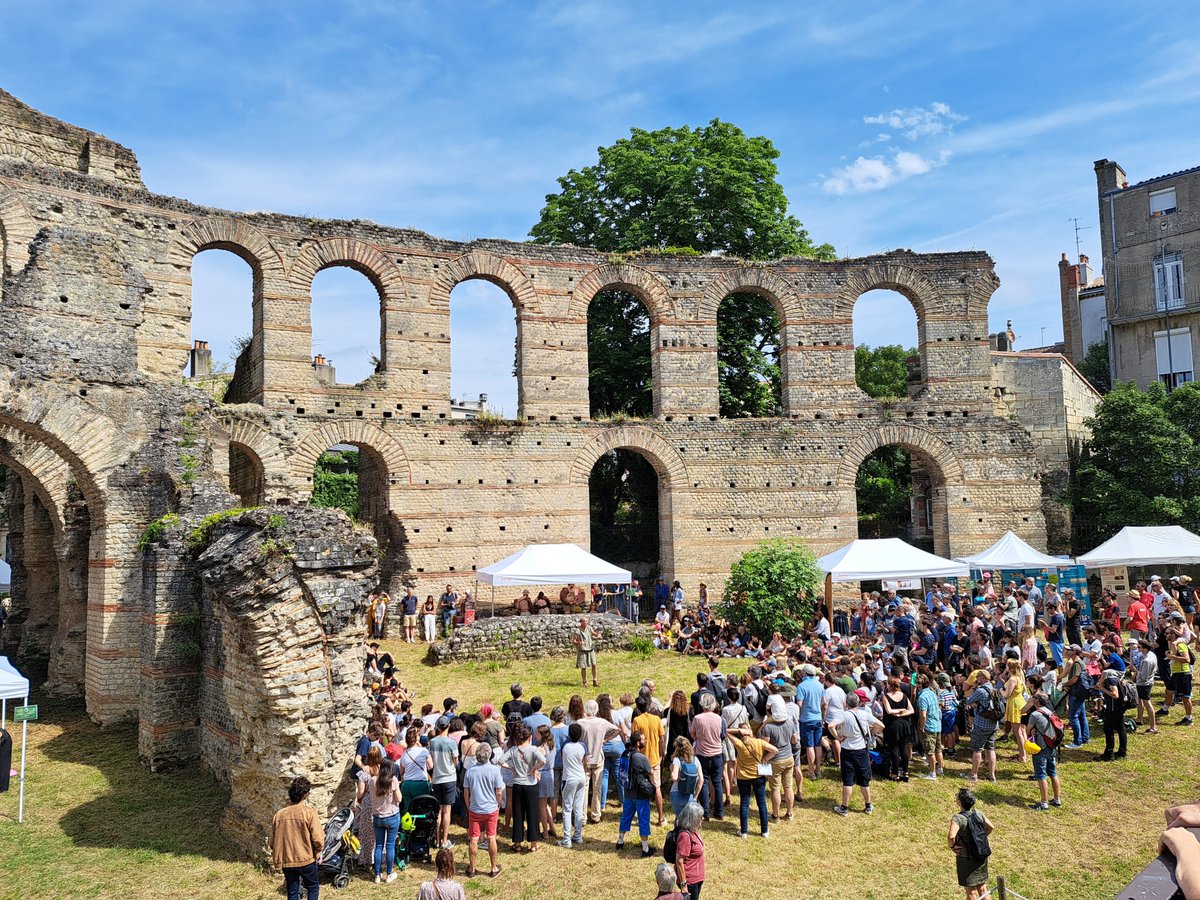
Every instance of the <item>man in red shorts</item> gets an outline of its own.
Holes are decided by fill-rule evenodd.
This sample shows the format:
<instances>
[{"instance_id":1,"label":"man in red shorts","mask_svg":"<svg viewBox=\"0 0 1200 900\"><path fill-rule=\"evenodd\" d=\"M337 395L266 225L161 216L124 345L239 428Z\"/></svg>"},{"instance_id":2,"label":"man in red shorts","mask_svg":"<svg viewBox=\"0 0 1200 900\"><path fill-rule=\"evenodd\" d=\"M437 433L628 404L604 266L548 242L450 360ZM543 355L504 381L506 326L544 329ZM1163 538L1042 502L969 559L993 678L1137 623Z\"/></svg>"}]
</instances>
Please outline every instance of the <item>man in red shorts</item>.
<instances>
[{"instance_id":1,"label":"man in red shorts","mask_svg":"<svg viewBox=\"0 0 1200 900\"><path fill-rule=\"evenodd\" d=\"M469 876L475 876L478 846L481 835L486 837L491 867L489 875L494 877L502 870L498 863L497 827L499 811L504 804L505 786L500 768L491 762L492 749L489 743L480 741L475 751L476 765L469 769L464 776L464 797L468 810L469 866L467 872Z\"/></svg>"}]
</instances>

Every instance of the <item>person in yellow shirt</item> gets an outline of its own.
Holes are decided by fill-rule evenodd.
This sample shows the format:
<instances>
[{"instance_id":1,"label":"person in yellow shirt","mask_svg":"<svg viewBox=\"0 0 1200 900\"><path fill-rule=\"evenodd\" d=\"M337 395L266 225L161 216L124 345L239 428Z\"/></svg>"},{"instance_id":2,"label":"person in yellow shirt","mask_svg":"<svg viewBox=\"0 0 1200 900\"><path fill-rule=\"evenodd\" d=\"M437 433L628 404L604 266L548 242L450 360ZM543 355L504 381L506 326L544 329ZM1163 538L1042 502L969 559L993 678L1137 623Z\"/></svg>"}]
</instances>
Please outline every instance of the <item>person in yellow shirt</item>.
<instances>
[{"instance_id":1,"label":"person in yellow shirt","mask_svg":"<svg viewBox=\"0 0 1200 900\"><path fill-rule=\"evenodd\" d=\"M1165 707L1169 708L1174 701L1181 701L1184 707L1185 716L1177 724L1184 726L1192 726L1192 693L1193 683L1192 658L1187 641L1183 636L1183 629L1176 625L1168 628L1168 639L1169 645L1167 656L1170 663L1171 682L1166 697Z\"/></svg>"},{"instance_id":2,"label":"person in yellow shirt","mask_svg":"<svg viewBox=\"0 0 1200 900\"><path fill-rule=\"evenodd\" d=\"M631 729L633 733L640 733L644 735L646 744L644 752L651 766L655 795L654 799L658 826L665 825L661 784L661 763L663 754L664 732L661 717L649 710L649 697L639 694L636 700L636 714L632 720Z\"/></svg>"},{"instance_id":3,"label":"person in yellow shirt","mask_svg":"<svg viewBox=\"0 0 1200 900\"><path fill-rule=\"evenodd\" d=\"M771 744L754 736L748 725L727 732L735 747L737 764L736 779L740 802L740 825L739 838L747 838L750 801L752 793L758 808L761 834L765 838L769 836L765 775L760 767L770 770L769 762L779 751Z\"/></svg>"}]
</instances>

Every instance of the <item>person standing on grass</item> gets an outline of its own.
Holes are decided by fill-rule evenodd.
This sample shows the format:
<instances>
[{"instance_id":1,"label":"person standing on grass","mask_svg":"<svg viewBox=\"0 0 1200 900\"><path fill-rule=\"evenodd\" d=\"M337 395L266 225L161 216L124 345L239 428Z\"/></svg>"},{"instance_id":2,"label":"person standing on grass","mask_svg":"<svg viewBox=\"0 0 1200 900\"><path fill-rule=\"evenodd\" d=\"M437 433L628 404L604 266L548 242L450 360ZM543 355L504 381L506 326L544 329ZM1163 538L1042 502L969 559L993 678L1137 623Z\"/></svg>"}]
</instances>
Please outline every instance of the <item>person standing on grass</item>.
<instances>
[{"instance_id":1,"label":"person standing on grass","mask_svg":"<svg viewBox=\"0 0 1200 900\"><path fill-rule=\"evenodd\" d=\"M432 594L428 594L422 606L422 622L426 643L432 643L437 639L436 626L436 603Z\"/></svg>"},{"instance_id":2,"label":"person standing on grass","mask_svg":"<svg viewBox=\"0 0 1200 900\"><path fill-rule=\"evenodd\" d=\"M695 760L693 744L689 738L681 735L675 738L673 743L670 773L671 784L669 797L673 812L677 817L687 805L696 802L704 783L704 778L699 763Z\"/></svg>"},{"instance_id":3,"label":"person standing on grass","mask_svg":"<svg viewBox=\"0 0 1200 900\"><path fill-rule=\"evenodd\" d=\"M1044 811L1050 807L1061 808L1060 782L1057 771L1057 742L1064 736L1054 728L1051 718L1053 714L1049 697L1045 692L1037 691L1024 709L1029 717L1029 739L1040 748L1033 756L1033 778L1039 784L1040 800L1030 806L1035 810ZM1051 799L1047 786L1048 779L1054 791Z\"/></svg>"},{"instance_id":4,"label":"person standing on grass","mask_svg":"<svg viewBox=\"0 0 1200 900\"><path fill-rule=\"evenodd\" d=\"M409 728L405 735L406 748L400 762L402 777L401 791L402 795L402 811L407 809L416 797L430 793L431 788L429 777L433 767L433 760L428 750L420 745L420 728L414 725Z\"/></svg>"},{"instance_id":5,"label":"person standing on grass","mask_svg":"<svg viewBox=\"0 0 1200 900\"><path fill-rule=\"evenodd\" d=\"M450 584L446 584L444 592L440 599L441 607L442 630L444 636L448 637L450 634L454 618L457 612L458 596Z\"/></svg>"},{"instance_id":6,"label":"person standing on grass","mask_svg":"<svg viewBox=\"0 0 1200 900\"><path fill-rule=\"evenodd\" d=\"M463 887L454 878L456 869L453 851L448 848L441 848L435 858L436 880L423 882L418 889L417 900L467 900Z\"/></svg>"},{"instance_id":7,"label":"person standing on grass","mask_svg":"<svg viewBox=\"0 0 1200 900\"><path fill-rule=\"evenodd\" d=\"M704 815L704 809L697 803L688 803L676 817L676 851L675 870L677 887L682 891L686 889L688 900L699 900L701 889L706 877L704 843L699 833Z\"/></svg>"},{"instance_id":8,"label":"person standing on grass","mask_svg":"<svg viewBox=\"0 0 1200 900\"><path fill-rule=\"evenodd\" d=\"M635 814L638 820L642 858L649 858L653 852L649 845L650 829L650 800L657 795L658 788L653 780L653 769L645 753L646 739L644 733L635 730L630 737L627 748L629 785L626 791L616 847L617 851L622 851Z\"/></svg>"},{"instance_id":9,"label":"person standing on grass","mask_svg":"<svg viewBox=\"0 0 1200 900\"><path fill-rule=\"evenodd\" d=\"M691 722L689 733L694 743L695 754L700 764L704 779L700 800L708 815L709 806L708 801L711 796L711 815L719 820L723 819L724 809L723 780L723 741L725 729L722 717L716 712L717 702L715 695L706 691L699 698L700 712Z\"/></svg>"},{"instance_id":10,"label":"person standing on grass","mask_svg":"<svg viewBox=\"0 0 1200 900\"><path fill-rule=\"evenodd\" d=\"M645 738L643 752L651 765L657 822L660 827L664 824L661 784L661 764L664 753L664 742L665 734L661 715L651 710L650 706L652 694L640 691L635 703L636 713L631 726L634 733L641 733Z\"/></svg>"},{"instance_id":11,"label":"person standing on grass","mask_svg":"<svg viewBox=\"0 0 1200 900\"><path fill-rule=\"evenodd\" d=\"M372 820L372 792L369 788L371 780L377 775L384 755L377 746L372 746L367 753L364 767L356 775L356 823L357 833L361 844L359 858L360 865L369 866L374 862L374 828Z\"/></svg>"},{"instance_id":12,"label":"person standing on grass","mask_svg":"<svg viewBox=\"0 0 1200 900\"><path fill-rule=\"evenodd\" d=\"M929 772L922 777L927 780L936 780L943 772L942 724L941 705L938 694L933 688L930 676L924 672L918 675L918 685L919 691L917 703L918 715L918 726L917 730Z\"/></svg>"},{"instance_id":13,"label":"person standing on grass","mask_svg":"<svg viewBox=\"0 0 1200 900\"><path fill-rule=\"evenodd\" d=\"M883 735L883 723L872 714L870 710L862 705L867 696L865 690L859 689L846 697L846 711L837 727L842 747L840 770L842 781L842 802L834 807L834 812L843 816L847 816L853 788L856 784L860 787L865 805L864 812L869 815L874 811L870 793L871 765L869 754L870 735Z\"/></svg>"},{"instance_id":14,"label":"person standing on grass","mask_svg":"<svg viewBox=\"0 0 1200 900\"><path fill-rule=\"evenodd\" d=\"M404 640L408 643L414 643L417 621L417 609L419 601L412 587L407 587L401 602L403 617Z\"/></svg>"},{"instance_id":15,"label":"person standing on grass","mask_svg":"<svg viewBox=\"0 0 1200 900\"><path fill-rule=\"evenodd\" d=\"M1168 712L1174 701L1183 702L1185 716L1177 724L1181 726L1192 726L1192 690L1193 686L1192 655L1187 641L1183 635L1183 628L1173 625L1168 627L1168 643L1167 658L1170 664L1170 681L1165 708ZM1160 709L1160 715L1165 713Z\"/></svg>"},{"instance_id":16,"label":"person standing on grass","mask_svg":"<svg viewBox=\"0 0 1200 900\"><path fill-rule=\"evenodd\" d=\"M290 784L288 790L289 804L277 812L273 818L269 843L274 867L283 871L288 900L299 900L301 884L305 888L308 900L317 900L319 893L317 861L323 849L324 839L318 815L313 808L304 804L311 790L311 783L305 776L297 776Z\"/></svg>"},{"instance_id":17,"label":"person standing on grass","mask_svg":"<svg viewBox=\"0 0 1200 900\"><path fill-rule=\"evenodd\" d=\"M736 748L737 760L737 785L740 803L740 829L738 837L745 840L748 836L749 807L752 793L758 808L761 837L769 838L769 828L766 795L766 778L762 771L764 767L769 770L771 761L777 754L775 747L765 741L755 737L749 726L743 726L740 730L728 732Z\"/></svg>"},{"instance_id":18,"label":"person standing on grass","mask_svg":"<svg viewBox=\"0 0 1200 900\"><path fill-rule=\"evenodd\" d=\"M430 740L428 750L432 763L431 776L432 792L439 802L439 814L436 835L436 845L440 848L449 848L453 846L449 839L449 829L451 822L451 811L457 799L457 773L459 757L459 745L446 735L451 721L448 715L442 715L435 724L435 736Z\"/></svg>"},{"instance_id":19,"label":"person standing on grass","mask_svg":"<svg viewBox=\"0 0 1200 900\"><path fill-rule=\"evenodd\" d=\"M576 721L568 727L566 740L557 756L562 765L561 787L563 835L560 846L582 845L584 821L586 817L589 781L585 765L586 749L582 741L584 728Z\"/></svg>"},{"instance_id":20,"label":"person standing on grass","mask_svg":"<svg viewBox=\"0 0 1200 900\"><path fill-rule=\"evenodd\" d=\"M967 900L980 900L987 895L989 842L988 838L995 828L991 822L975 808L976 798L973 792L966 788L958 790L957 800L959 811L951 819L948 834L948 846L955 855L958 883L964 889ZM974 836L981 832L984 836L982 848ZM981 849L986 850L985 855L980 855Z\"/></svg>"},{"instance_id":21,"label":"person standing on grass","mask_svg":"<svg viewBox=\"0 0 1200 900\"><path fill-rule=\"evenodd\" d=\"M580 617L578 628L572 632L571 641L577 652L576 668L580 670L583 686L587 687L587 671L590 667L593 687L598 687L595 642L601 636L599 632L590 627L587 617Z\"/></svg>"},{"instance_id":22,"label":"person standing on grass","mask_svg":"<svg viewBox=\"0 0 1200 900\"><path fill-rule=\"evenodd\" d=\"M400 782L396 769L390 758L383 758L378 773L367 785L372 794L372 817L375 833L374 871L376 884L380 883L385 873L387 882L392 883L398 875L393 869L396 841L398 833L402 801Z\"/></svg>"},{"instance_id":23,"label":"person standing on grass","mask_svg":"<svg viewBox=\"0 0 1200 900\"><path fill-rule=\"evenodd\" d=\"M812 664L806 663L801 668L803 678L797 686L796 701L800 709L799 731L800 742L804 749L808 769L807 773L810 778L819 778L821 759L821 734L826 713L824 688L818 677L818 670Z\"/></svg>"},{"instance_id":24,"label":"person standing on grass","mask_svg":"<svg viewBox=\"0 0 1200 900\"><path fill-rule=\"evenodd\" d=\"M793 777L795 749L798 745L798 736L788 716L784 703L780 702L769 705L766 721L758 735L776 749L776 753L771 762L771 774L769 778L771 821L776 823L782 819L788 821L792 820L795 801L795 781Z\"/></svg>"},{"instance_id":25,"label":"person standing on grass","mask_svg":"<svg viewBox=\"0 0 1200 900\"><path fill-rule=\"evenodd\" d=\"M1136 723L1140 725L1148 721L1149 727L1145 734L1157 734L1156 719L1156 712L1151 697L1154 681L1158 673L1158 660L1151 642L1143 637L1138 640L1138 647L1142 657L1137 661L1136 684L1138 703Z\"/></svg>"},{"instance_id":26,"label":"person standing on grass","mask_svg":"<svg viewBox=\"0 0 1200 900\"><path fill-rule=\"evenodd\" d=\"M545 765L545 757L540 748L532 745L530 729L521 722L516 722L511 729L510 745L501 758L501 766L513 772L512 799L512 848L514 852L536 852L541 840L539 806L540 769Z\"/></svg>"},{"instance_id":27,"label":"person standing on grass","mask_svg":"<svg viewBox=\"0 0 1200 900\"><path fill-rule=\"evenodd\" d=\"M972 771L963 776L973 781L977 780L981 763L986 755L987 765L987 781L996 782L996 733L999 722L988 715L992 702L992 693L996 689L992 686L990 672L981 669L976 673L976 687L964 704L974 711L970 747L972 754Z\"/></svg>"},{"instance_id":28,"label":"person standing on grass","mask_svg":"<svg viewBox=\"0 0 1200 900\"><path fill-rule=\"evenodd\" d=\"M485 740L475 747L475 764L464 775L464 792L468 810L468 847L469 859L468 876L473 877L476 873L476 863L479 839L485 836L491 866L489 875L494 878L501 870L498 860L497 828L500 808L504 803L505 787L500 768L491 762L492 748Z\"/></svg>"}]
</instances>

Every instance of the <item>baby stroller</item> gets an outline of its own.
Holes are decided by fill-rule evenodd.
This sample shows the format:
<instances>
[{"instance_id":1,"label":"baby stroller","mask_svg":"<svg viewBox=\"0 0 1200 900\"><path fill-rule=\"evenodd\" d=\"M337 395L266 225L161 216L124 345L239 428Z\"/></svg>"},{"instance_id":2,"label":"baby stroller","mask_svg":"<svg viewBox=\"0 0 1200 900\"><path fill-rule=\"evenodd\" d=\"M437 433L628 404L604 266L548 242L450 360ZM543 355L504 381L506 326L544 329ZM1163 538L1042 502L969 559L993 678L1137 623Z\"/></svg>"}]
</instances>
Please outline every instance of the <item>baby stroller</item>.
<instances>
[{"instance_id":1,"label":"baby stroller","mask_svg":"<svg viewBox=\"0 0 1200 900\"><path fill-rule=\"evenodd\" d=\"M326 825L324 845L318 861L318 874L333 875L332 883L335 888L346 888L350 882L350 867L352 858L356 858L361 848L360 842L353 830L355 818L352 808L346 807L334 814Z\"/></svg>"},{"instance_id":2,"label":"baby stroller","mask_svg":"<svg viewBox=\"0 0 1200 900\"><path fill-rule=\"evenodd\" d=\"M440 805L436 797L426 794L413 799L408 809L401 817L400 834L396 856L402 867L413 861L432 862L431 852L434 841Z\"/></svg>"}]
</instances>

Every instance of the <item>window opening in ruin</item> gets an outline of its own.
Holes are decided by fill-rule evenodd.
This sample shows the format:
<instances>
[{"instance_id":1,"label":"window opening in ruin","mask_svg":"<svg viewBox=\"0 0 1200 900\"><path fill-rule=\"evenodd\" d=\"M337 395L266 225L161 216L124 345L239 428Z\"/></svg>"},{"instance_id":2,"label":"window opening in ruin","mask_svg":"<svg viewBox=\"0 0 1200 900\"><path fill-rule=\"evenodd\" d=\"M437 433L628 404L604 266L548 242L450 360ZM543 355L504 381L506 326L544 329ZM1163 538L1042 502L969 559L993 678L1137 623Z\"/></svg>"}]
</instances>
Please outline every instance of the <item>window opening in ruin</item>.
<instances>
[{"instance_id":1,"label":"window opening in ruin","mask_svg":"<svg viewBox=\"0 0 1200 900\"><path fill-rule=\"evenodd\" d=\"M779 360L780 320L775 308L768 298L752 293L736 293L726 296L720 303L717 316L719 413L722 418L758 418L779 416L782 410L782 377Z\"/></svg>"},{"instance_id":2,"label":"window opening in ruin","mask_svg":"<svg viewBox=\"0 0 1200 900\"><path fill-rule=\"evenodd\" d=\"M323 358L317 369L319 378L331 384L355 385L370 377L382 368L380 347L381 321L381 301L379 291L365 274L345 266L333 266L319 271L311 284L311 299L312 355Z\"/></svg>"},{"instance_id":3,"label":"window opening in ruin","mask_svg":"<svg viewBox=\"0 0 1200 900\"><path fill-rule=\"evenodd\" d=\"M256 454L248 448L231 443L229 449L229 467L230 491L239 498L240 505L244 507L261 506L264 502L264 473L262 465Z\"/></svg>"},{"instance_id":4,"label":"window opening in ruin","mask_svg":"<svg viewBox=\"0 0 1200 900\"><path fill-rule=\"evenodd\" d=\"M517 376L517 332L515 307L509 296L500 286L475 277L459 283L450 293L450 348L452 415L456 418L473 418L483 411L509 420L520 415Z\"/></svg>"},{"instance_id":5,"label":"window opening in ruin","mask_svg":"<svg viewBox=\"0 0 1200 900\"><path fill-rule=\"evenodd\" d=\"M856 496L859 538L880 538L897 537L930 552L944 552L948 535L946 528L945 488L940 471L927 455L900 445L886 445L869 454L859 466L856 479Z\"/></svg>"},{"instance_id":6,"label":"window opening in ruin","mask_svg":"<svg viewBox=\"0 0 1200 900\"><path fill-rule=\"evenodd\" d=\"M590 416L595 419L621 416L647 418L653 415L653 375L651 349L651 320L646 308L635 294L619 290L606 290L597 293L590 303L587 310L589 392Z\"/></svg>"},{"instance_id":7,"label":"window opening in ruin","mask_svg":"<svg viewBox=\"0 0 1200 900\"><path fill-rule=\"evenodd\" d=\"M855 303L853 311L853 340L855 347L855 377L859 388L872 397L907 398L922 381L922 357L917 316L913 304L907 297L893 290L872 290L861 295Z\"/></svg>"},{"instance_id":8,"label":"window opening in ruin","mask_svg":"<svg viewBox=\"0 0 1200 900\"><path fill-rule=\"evenodd\" d=\"M360 521L360 503L359 480L360 450L350 445L339 444L333 446L320 455L314 468L313 483L310 505L322 508L341 508L352 520ZM231 447L231 460L233 452Z\"/></svg>"},{"instance_id":9,"label":"window opening in ruin","mask_svg":"<svg viewBox=\"0 0 1200 900\"><path fill-rule=\"evenodd\" d=\"M651 579L662 571L660 543L660 486L658 473L648 459L635 450L621 448L603 454L594 465L589 478L589 494L591 553L630 570L638 577Z\"/></svg>"},{"instance_id":10,"label":"window opening in ruin","mask_svg":"<svg viewBox=\"0 0 1200 900\"><path fill-rule=\"evenodd\" d=\"M253 327L254 277L252 267L235 252L222 249L207 249L195 255L191 266L192 292L190 334L191 352L180 362L185 376L193 378L202 385L211 385L214 395L222 396L234 373L239 355L249 347ZM242 361L248 367L248 358Z\"/></svg>"}]
</instances>

